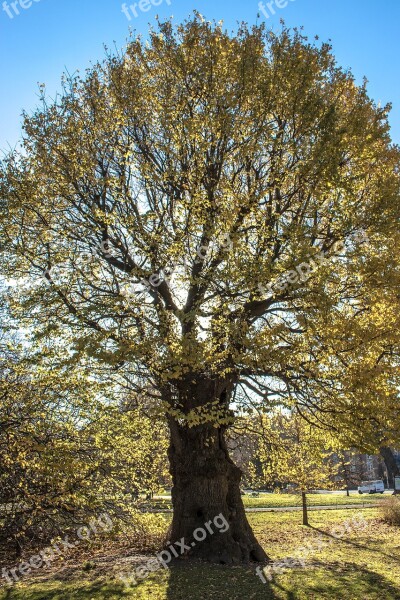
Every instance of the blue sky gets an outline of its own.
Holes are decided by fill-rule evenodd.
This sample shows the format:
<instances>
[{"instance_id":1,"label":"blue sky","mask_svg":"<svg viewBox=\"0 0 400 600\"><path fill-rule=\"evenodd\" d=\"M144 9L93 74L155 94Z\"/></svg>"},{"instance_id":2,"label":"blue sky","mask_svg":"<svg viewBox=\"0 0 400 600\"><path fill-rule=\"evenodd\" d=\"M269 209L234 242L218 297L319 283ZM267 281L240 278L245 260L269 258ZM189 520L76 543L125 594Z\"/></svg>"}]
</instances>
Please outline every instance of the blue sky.
<instances>
[{"instance_id":1,"label":"blue sky","mask_svg":"<svg viewBox=\"0 0 400 600\"><path fill-rule=\"evenodd\" d=\"M0 99L0 150L14 146L20 136L21 109L31 112L37 104L38 94L37 83L45 83L49 94L53 95L60 86L60 77L65 68L70 72L81 71L104 56L103 45L123 47L129 33L129 26L144 35L157 14L161 17L173 16L178 23L196 9L209 19L224 20L228 28L235 27L237 21L256 22L259 0L154 0L161 3L156 7L149 4L151 0L141 0L142 6L150 9L144 13L137 5L135 18L132 9L127 11L130 19L123 13L121 0L17 0L12 8L12 0L8 0L5 11L0 0L0 69L2 92ZM277 8L285 4L285 0L274 0L275 16L267 6L268 0L264 0L268 20L261 12L260 19L265 20L273 28L279 28L279 19L283 18L288 26L304 26L305 33L311 36L318 34L322 40L331 39L336 57L341 65L351 69L360 83L364 75L368 78L370 95L377 101L394 103L391 117L392 139L400 144L400 66L398 45L400 16L400 0L288 0L286 7ZM128 0L127 5L134 5L136 0Z\"/></svg>"}]
</instances>

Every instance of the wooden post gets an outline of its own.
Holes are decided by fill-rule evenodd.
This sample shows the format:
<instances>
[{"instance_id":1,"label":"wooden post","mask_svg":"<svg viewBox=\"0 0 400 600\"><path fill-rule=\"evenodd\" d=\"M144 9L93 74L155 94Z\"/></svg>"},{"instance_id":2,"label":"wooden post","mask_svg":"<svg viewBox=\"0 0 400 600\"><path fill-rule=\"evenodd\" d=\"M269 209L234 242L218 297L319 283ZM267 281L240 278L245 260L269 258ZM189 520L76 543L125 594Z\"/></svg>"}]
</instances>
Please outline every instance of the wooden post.
<instances>
[{"instance_id":1,"label":"wooden post","mask_svg":"<svg viewBox=\"0 0 400 600\"><path fill-rule=\"evenodd\" d=\"M307 503L306 492L302 491L302 498L303 518L303 525L308 526L309 526L308 518Z\"/></svg>"}]
</instances>

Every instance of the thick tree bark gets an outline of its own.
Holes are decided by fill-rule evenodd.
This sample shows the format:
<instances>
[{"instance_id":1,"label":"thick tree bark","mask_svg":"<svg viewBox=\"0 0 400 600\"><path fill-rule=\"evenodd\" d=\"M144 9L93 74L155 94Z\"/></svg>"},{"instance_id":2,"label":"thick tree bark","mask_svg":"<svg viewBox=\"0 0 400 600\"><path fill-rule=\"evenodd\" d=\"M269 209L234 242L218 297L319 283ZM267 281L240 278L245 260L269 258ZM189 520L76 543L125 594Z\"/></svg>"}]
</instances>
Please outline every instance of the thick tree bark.
<instances>
[{"instance_id":1,"label":"thick tree bark","mask_svg":"<svg viewBox=\"0 0 400 600\"><path fill-rule=\"evenodd\" d=\"M380 450L381 455L383 458L387 470L389 483L389 487L394 488L394 478L400 475L400 470L397 464L396 460L390 447L381 447Z\"/></svg>"},{"instance_id":2,"label":"thick tree bark","mask_svg":"<svg viewBox=\"0 0 400 600\"><path fill-rule=\"evenodd\" d=\"M306 493L304 492L302 492L302 507L303 521L303 525L305 526L309 526L308 515L307 504Z\"/></svg>"},{"instance_id":3,"label":"thick tree bark","mask_svg":"<svg viewBox=\"0 0 400 600\"><path fill-rule=\"evenodd\" d=\"M247 520L240 492L241 471L233 462L229 456L222 429L209 424L200 425L190 428L170 419L171 442L169 451L170 469L173 479L172 500L174 512L169 538L172 544L184 538L186 545L191 547L186 552L187 556L224 564L233 564L252 561L267 561L268 557L257 541ZM208 532L204 540L198 540L205 535L195 531L200 528ZM220 514L224 518L214 521Z\"/></svg>"}]
</instances>

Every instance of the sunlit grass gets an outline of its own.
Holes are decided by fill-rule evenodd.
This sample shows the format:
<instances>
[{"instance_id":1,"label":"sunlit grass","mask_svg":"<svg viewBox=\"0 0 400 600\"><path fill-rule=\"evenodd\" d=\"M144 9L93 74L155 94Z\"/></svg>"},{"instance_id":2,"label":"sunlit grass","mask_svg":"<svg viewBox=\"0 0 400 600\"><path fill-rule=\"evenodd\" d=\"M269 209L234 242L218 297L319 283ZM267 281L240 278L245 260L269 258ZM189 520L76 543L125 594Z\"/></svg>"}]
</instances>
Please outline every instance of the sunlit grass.
<instances>
[{"instance_id":1,"label":"sunlit grass","mask_svg":"<svg viewBox=\"0 0 400 600\"><path fill-rule=\"evenodd\" d=\"M345 491L341 494L307 494L307 502L309 506L342 506L348 504L356 504L361 506L380 502L385 497L380 494L363 495L353 494L347 497ZM281 508L301 505L301 499L300 495L283 493L279 494L261 494L256 498L245 494L242 498L246 508ZM166 497L153 499L152 501L145 502L145 506L149 508L164 509L171 509L171 497L165 496Z\"/></svg>"},{"instance_id":2,"label":"sunlit grass","mask_svg":"<svg viewBox=\"0 0 400 600\"><path fill-rule=\"evenodd\" d=\"M379 494L367 495L351 494L348 498L344 492L343 494L307 494L307 504L310 506L327 506L353 504L357 504L361 505L375 503L382 500L383 496ZM301 498L299 494L260 494L260 497L243 496L243 502L246 507L273 508L277 507L301 506Z\"/></svg>"},{"instance_id":3,"label":"sunlit grass","mask_svg":"<svg viewBox=\"0 0 400 600\"><path fill-rule=\"evenodd\" d=\"M0 600L95 600L125 598L139 600L245 600L322 600L326 599L363 600L398 600L400 596L400 529L381 523L376 509L359 510L315 511L310 516L311 528L302 527L298 513L251 513L249 518L258 538L274 561L294 555L299 548L308 544L311 551L306 560L305 568L298 567L282 572L264 585L256 575L255 566L230 568L202 563L190 563L186 561L167 571L162 570L136 587L125 588L119 584L113 572L91 575L82 571L76 572L72 580L40 583L27 582L23 585L0 592ZM339 539L331 536L341 530L345 522L359 522L361 512L367 522L359 529L355 526Z\"/></svg>"}]
</instances>

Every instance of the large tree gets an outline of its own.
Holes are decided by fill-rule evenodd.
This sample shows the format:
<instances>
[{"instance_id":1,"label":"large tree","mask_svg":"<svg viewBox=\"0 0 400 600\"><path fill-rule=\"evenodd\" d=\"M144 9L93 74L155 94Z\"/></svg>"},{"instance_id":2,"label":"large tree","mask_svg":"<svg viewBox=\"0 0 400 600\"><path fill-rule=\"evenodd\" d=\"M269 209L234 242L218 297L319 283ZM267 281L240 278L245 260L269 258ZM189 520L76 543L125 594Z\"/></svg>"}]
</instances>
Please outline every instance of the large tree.
<instances>
[{"instance_id":1,"label":"large tree","mask_svg":"<svg viewBox=\"0 0 400 600\"><path fill-rule=\"evenodd\" d=\"M239 489L241 474L229 455L224 435L242 404L295 406L318 425L355 433L362 426L363 437L374 431L374 419L390 432L397 399L397 368L399 207L398 150L391 145L386 108L376 106L349 73L338 68L327 44L310 43L299 31L272 34L261 27L242 27L233 35L197 15L174 30L170 22L160 24L147 41L133 39L122 54L112 55L80 77L65 79L62 95L49 103L43 91L43 106L25 120L23 150L3 160L0 200L2 204L2 242L6 249L4 268L20 284L12 299L13 310L41 340L63 339L68 356L88 355L121 373L138 390L155 390L154 399L168 415L174 514L170 540L192 540L192 531L222 512L230 522L229 531L196 544L190 554L224 562L266 558L247 523Z\"/></svg>"}]
</instances>

